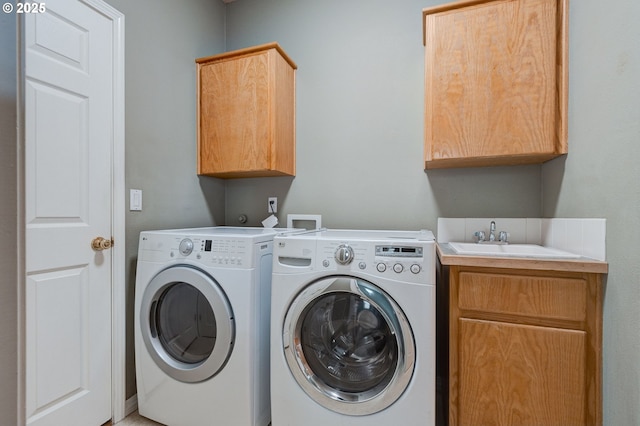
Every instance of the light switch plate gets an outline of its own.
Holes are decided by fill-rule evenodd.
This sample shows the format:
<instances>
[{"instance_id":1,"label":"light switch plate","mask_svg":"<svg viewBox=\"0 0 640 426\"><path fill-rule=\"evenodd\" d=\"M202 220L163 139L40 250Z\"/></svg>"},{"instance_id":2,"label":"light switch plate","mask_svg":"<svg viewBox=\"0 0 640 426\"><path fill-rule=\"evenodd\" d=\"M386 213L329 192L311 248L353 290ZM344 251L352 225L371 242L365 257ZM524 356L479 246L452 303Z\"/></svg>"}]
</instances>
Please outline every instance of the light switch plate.
<instances>
[{"instance_id":1,"label":"light switch plate","mask_svg":"<svg viewBox=\"0 0 640 426\"><path fill-rule=\"evenodd\" d=\"M130 211L141 211L142 209L142 190L136 189L130 189Z\"/></svg>"}]
</instances>

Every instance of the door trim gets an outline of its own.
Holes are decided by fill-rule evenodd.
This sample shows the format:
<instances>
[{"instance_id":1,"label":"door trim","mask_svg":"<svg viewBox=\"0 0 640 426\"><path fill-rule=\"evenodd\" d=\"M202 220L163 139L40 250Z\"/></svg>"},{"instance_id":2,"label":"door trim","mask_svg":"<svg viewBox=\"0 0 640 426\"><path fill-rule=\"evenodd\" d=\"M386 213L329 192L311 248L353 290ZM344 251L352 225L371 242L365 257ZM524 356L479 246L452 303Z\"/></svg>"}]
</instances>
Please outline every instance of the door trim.
<instances>
[{"instance_id":1,"label":"door trim","mask_svg":"<svg viewBox=\"0 0 640 426\"><path fill-rule=\"evenodd\" d=\"M108 17L112 21L113 41L113 108L112 183L112 237L115 243L112 249L112 392L112 422L116 423L126 417L126 279L126 253L125 202L126 198L125 173L125 15L101 0L83 0L86 4L90 5Z\"/></svg>"},{"instance_id":2,"label":"door trim","mask_svg":"<svg viewBox=\"0 0 640 426\"><path fill-rule=\"evenodd\" d=\"M113 64L113 89L112 176L112 237L115 242L112 252L112 282L111 286L112 310L112 381L111 400L112 422L116 423L126 417L126 317L126 263L125 202L126 198L125 175L125 38L124 30L125 18L123 14L102 0L80 0L102 14L110 20L113 34L112 54ZM16 168L18 185L17 252L18 285L17 351L18 357L17 414L18 424L25 424L25 347L26 341L25 312L26 264L25 241L25 165L24 161L25 141L24 126L25 122L24 101L25 92L24 31L24 15L18 15L17 28L17 60L19 68L17 86L17 117L18 134L17 139L18 151Z\"/></svg>"}]
</instances>

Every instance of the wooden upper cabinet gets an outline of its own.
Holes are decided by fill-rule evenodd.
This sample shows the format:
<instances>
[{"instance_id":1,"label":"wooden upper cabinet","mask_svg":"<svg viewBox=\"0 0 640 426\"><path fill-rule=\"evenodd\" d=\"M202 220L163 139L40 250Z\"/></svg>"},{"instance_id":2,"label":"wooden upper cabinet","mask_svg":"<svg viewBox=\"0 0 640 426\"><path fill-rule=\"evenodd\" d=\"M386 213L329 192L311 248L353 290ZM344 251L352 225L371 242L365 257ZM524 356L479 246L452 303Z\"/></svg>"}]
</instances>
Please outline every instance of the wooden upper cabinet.
<instances>
[{"instance_id":1,"label":"wooden upper cabinet","mask_svg":"<svg viewBox=\"0 0 640 426\"><path fill-rule=\"evenodd\" d=\"M295 175L295 71L297 67L276 42L203 58L197 59L197 106L198 174L226 178Z\"/></svg>"},{"instance_id":2,"label":"wooden upper cabinet","mask_svg":"<svg viewBox=\"0 0 640 426\"><path fill-rule=\"evenodd\" d=\"M567 152L567 36L568 0L465 0L423 10L425 57L425 168L466 167L542 163Z\"/></svg>"}]
</instances>

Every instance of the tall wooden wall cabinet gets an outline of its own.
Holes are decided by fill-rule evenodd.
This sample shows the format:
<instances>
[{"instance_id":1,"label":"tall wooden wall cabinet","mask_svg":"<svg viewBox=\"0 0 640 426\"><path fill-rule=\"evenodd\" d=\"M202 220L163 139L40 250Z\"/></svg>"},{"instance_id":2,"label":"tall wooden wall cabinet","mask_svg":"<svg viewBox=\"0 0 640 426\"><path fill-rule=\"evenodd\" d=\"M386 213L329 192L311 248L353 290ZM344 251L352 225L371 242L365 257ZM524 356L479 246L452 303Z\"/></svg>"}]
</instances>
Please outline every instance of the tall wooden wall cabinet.
<instances>
[{"instance_id":1,"label":"tall wooden wall cabinet","mask_svg":"<svg viewBox=\"0 0 640 426\"><path fill-rule=\"evenodd\" d=\"M295 75L296 65L276 42L197 59L197 118L198 174L226 178L295 175Z\"/></svg>"},{"instance_id":2,"label":"tall wooden wall cabinet","mask_svg":"<svg viewBox=\"0 0 640 426\"><path fill-rule=\"evenodd\" d=\"M567 152L567 42L568 0L464 0L423 10L425 57L425 168L513 165L544 162Z\"/></svg>"}]
</instances>

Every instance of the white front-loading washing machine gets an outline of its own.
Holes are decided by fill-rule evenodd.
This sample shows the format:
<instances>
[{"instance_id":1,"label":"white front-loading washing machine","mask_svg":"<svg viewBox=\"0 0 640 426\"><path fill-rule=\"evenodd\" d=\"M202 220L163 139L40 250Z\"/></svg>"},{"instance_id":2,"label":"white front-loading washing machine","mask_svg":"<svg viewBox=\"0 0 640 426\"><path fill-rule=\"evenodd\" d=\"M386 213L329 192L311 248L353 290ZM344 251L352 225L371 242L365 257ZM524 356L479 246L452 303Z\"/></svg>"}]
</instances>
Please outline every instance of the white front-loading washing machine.
<instances>
[{"instance_id":1,"label":"white front-loading washing machine","mask_svg":"<svg viewBox=\"0 0 640 426\"><path fill-rule=\"evenodd\" d=\"M212 227L144 232L140 234L135 292L134 330L138 409L141 415L166 425L177 426L233 425L244 426L267 426L270 420L269 381L269 320L273 238L281 230L237 227Z\"/></svg>"},{"instance_id":2,"label":"white front-loading washing machine","mask_svg":"<svg viewBox=\"0 0 640 426\"><path fill-rule=\"evenodd\" d=\"M277 236L274 240L274 260L272 285L271 332L271 397L273 426L324 426L328 425L361 426L415 425L434 426L435 420L435 244L431 231L380 231L322 230L303 234Z\"/></svg>"}]
</instances>

